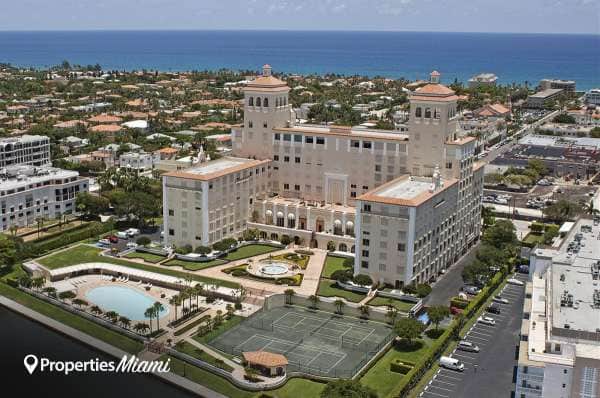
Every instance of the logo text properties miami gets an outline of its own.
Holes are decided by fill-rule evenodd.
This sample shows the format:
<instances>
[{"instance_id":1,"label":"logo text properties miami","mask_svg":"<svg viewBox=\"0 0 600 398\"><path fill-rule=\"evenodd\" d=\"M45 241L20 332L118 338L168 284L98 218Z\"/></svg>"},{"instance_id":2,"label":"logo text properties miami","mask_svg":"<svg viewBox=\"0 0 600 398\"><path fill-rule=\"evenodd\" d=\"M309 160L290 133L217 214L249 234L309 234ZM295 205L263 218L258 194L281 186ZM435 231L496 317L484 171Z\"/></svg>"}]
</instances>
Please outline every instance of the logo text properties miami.
<instances>
[{"instance_id":1,"label":"logo text properties miami","mask_svg":"<svg viewBox=\"0 0 600 398\"><path fill-rule=\"evenodd\" d=\"M63 373L67 375L72 372L106 372L129 373L166 373L170 371L170 358L165 361L150 361L140 360L134 355L130 356L124 355L118 363L114 361L104 361L97 358L84 361L54 361L46 357L38 358L35 354L30 354L24 357L24 365L29 374L33 374L39 366L39 372L54 372Z\"/></svg>"}]
</instances>

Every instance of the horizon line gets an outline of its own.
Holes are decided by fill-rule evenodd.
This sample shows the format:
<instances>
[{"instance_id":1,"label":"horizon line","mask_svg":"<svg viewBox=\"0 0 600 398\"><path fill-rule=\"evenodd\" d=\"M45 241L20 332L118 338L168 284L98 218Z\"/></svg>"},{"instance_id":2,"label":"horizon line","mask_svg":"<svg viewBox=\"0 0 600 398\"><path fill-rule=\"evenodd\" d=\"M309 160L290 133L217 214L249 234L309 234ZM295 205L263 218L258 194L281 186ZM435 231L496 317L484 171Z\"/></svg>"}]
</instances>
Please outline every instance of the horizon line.
<instances>
[{"instance_id":1,"label":"horizon line","mask_svg":"<svg viewBox=\"0 0 600 398\"><path fill-rule=\"evenodd\" d=\"M451 31L411 30L377 29L302 29L264 28L258 29L254 28L226 29L217 28L213 29L191 28L169 28L147 29L107 28L93 28L89 29L0 29L0 33L47 33L51 32L60 33L111 32L268 32L289 32L320 33L330 33L334 32L343 33L433 33L456 34L510 34L533 35L577 35L600 36L600 32L529 32L507 31Z\"/></svg>"}]
</instances>

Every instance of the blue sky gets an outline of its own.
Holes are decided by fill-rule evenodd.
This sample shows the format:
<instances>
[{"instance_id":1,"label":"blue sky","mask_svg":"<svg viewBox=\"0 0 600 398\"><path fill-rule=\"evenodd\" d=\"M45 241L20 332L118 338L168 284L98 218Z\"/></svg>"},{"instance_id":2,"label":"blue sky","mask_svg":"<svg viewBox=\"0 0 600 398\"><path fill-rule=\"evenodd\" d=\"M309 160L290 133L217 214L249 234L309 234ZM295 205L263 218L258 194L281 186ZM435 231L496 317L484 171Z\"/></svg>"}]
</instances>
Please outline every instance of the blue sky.
<instances>
[{"instance_id":1,"label":"blue sky","mask_svg":"<svg viewBox=\"0 0 600 398\"><path fill-rule=\"evenodd\" d=\"M559 33L600 33L600 0L294 0L72 0L19 0L15 1L3 1L0 14L0 30L76 30L99 29L270 29L312 30L395 30L428 31Z\"/></svg>"}]
</instances>

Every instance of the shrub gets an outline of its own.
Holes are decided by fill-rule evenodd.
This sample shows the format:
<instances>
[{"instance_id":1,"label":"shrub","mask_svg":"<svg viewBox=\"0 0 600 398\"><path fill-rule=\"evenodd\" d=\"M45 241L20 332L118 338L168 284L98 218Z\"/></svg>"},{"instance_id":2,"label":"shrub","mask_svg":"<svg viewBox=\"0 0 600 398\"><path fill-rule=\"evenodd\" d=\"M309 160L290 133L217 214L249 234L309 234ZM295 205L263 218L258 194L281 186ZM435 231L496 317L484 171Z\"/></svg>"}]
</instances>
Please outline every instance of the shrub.
<instances>
[{"instance_id":1,"label":"shrub","mask_svg":"<svg viewBox=\"0 0 600 398\"><path fill-rule=\"evenodd\" d=\"M249 275L247 274L249 273L245 270L241 269L233 269L235 270L231 271L231 275L237 277L241 277Z\"/></svg>"},{"instance_id":2,"label":"shrub","mask_svg":"<svg viewBox=\"0 0 600 398\"><path fill-rule=\"evenodd\" d=\"M353 282L359 285L364 286L371 286L373 283L371 277L365 274L358 274L353 278Z\"/></svg>"},{"instance_id":3,"label":"shrub","mask_svg":"<svg viewBox=\"0 0 600 398\"><path fill-rule=\"evenodd\" d=\"M410 285L405 285L402 289L403 292L407 294L416 294L417 292L416 288L414 284L408 284Z\"/></svg>"},{"instance_id":4,"label":"shrub","mask_svg":"<svg viewBox=\"0 0 600 398\"><path fill-rule=\"evenodd\" d=\"M17 280L13 278L8 278L6 281L7 284L12 287L18 287L19 284Z\"/></svg>"},{"instance_id":5,"label":"shrub","mask_svg":"<svg viewBox=\"0 0 600 398\"><path fill-rule=\"evenodd\" d=\"M194 252L198 254L208 254L213 250L209 247L200 245L195 248Z\"/></svg>"},{"instance_id":6,"label":"shrub","mask_svg":"<svg viewBox=\"0 0 600 398\"><path fill-rule=\"evenodd\" d=\"M431 293L432 289L430 285L426 284L420 284L416 286L416 294L420 297L425 297Z\"/></svg>"},{"instance_id":7,"label":"shrub","mask_svg":"<svg viewBox=\"0 0 600 398\"><path fill-rule=\"evenodd\" d=\"M229 250L237 244L237 240L232 238L226 238L212 245L213 249L219 251L225 251Z\"/></svg>"},{"instance_id":8,"label":"shrub","mask_svg":"<svg viewBox=\"0 0 600 398\"><path fill-rule=\"evenodd\" d=\"M403 361L397 359L390 363L390 371L397 373L403 374L403 375L407 373L414 367L414 363Z\"/></svg>"},{"instance_id":9,"label":"shrub","mask_svg":"<svg viewBox=\"0 0 600 398\"><path fill-rule=\"evenodd\" d=\"M66 231L61 231L38 240L30 245L31 255L39 256L49 251L66 246L73 243L86 239L93 238L110 231L114 228L114 223L112 220L106 223L93 222L76 229Z\"/></svg>"},{"instance_id":10,"label":"shrub","mask_svg":"<svg viewBox=\"0 0 600 398\"><path fill-rule=\"evenodd\" d=\"M188 244L184 246L176 248L175 251L178 255L179 254L185 255L191 253L193 250L192 246Z\"/></svg>"},{"instance_id":11,"label":"shrub","mask_svg":"<svg viewBox=\"0 0 600 398\"><path fill-rule=\"evenodd\" d=\"M309 250L299 249L294 251L296 252L295 253L303 255L314 255L314 252Z\"/></svg>"},{"instance_id":12,"label":"shrub","mask_svg":"<svg viewBox=\"0 0 600 398\"><path fill-rule=\"evenodd\" d=\"M453 307L461 309L465 309L468 306L469 302L468 300L464 300L460 298L456 297L453 297L450 302L450 306Z\"/></svg>"},{"instance_id":13,"label":"shrub","mask_svg":"<svg viewBox=\"0 0 600 398\"><path fill-rule=\"evenodd\" d=\"M242 308L242 303L240 302L235 302L234 304L234 308L237 310L241 310Z\"/></svg>"},{"instance_id":14,"label":"shrub","mask_svg":"<svg viewBox=\"0 0 600 398\"><path fill-rule=\"evenodd\" d=\"M337 270L332 273L331 278L340 282L344 283L352 279L352 270L350 269L345 269L343 270Z\"/></svg>"},{"instance_id":15,"label":"shrub","mask_svg":"<svg viewBox=\"0 0 600 398\"><path fill-rule=\"evenodd\" d=\"M328 241L327 244L327 250L330 251L334 251L336 250L336 246L334 242L332 241Z\"/></svg>"},{"instance_id":16,"label":"shrub","mask_svg":"<svg viewBox=\"0 0 600 398\"><path fill-rule=\"evenodd\" d=\"M280 241L280 243L286 246L290 244L292 241L289 235L282 235Z\"/></svg>"},{"instance_id":17,"label":"shrub","mask_svg":"<svg viewBox=\"0 0 600 398\"><path fill-rule=\"evenodd\" d=\"M140 236L142 237L137 238L136 242L138 245L145 246L150 244L151 242L150 238L145 236Z\"/></svg>"}]
</instances>

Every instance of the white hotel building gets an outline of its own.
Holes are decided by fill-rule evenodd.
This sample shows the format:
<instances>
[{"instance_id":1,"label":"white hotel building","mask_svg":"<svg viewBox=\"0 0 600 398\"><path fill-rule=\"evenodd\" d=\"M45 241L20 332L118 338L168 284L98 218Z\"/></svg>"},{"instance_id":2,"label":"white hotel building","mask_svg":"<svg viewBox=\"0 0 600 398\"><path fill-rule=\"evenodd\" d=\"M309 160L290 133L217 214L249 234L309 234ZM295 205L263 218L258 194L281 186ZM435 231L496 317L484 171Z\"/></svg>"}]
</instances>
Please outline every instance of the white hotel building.
<instances>
[{"instance_id":1,"label":"white hotel building","mask_svg":"<svg viewBox=\"0 0 600 398\"><path fill-rule=\"evenodd\" d=\"M272 76L270 66L264 65L262 75L245 86L244 127L232 130L232 158L210 162L163 176L166 244L208 245L227 236L237 235L247 228L257 228L265 238L278 239L285 235L306 246L324 248L332 241L338 251L355 252L355 273L369 274L376 280L397 286L429 280L458 260L479 237L483 180L483 166L474 162L474 138L457 137L457 97L453 91L439 83L439 73L433 71L430 82L410 95L409 133L334 126L299 125L288 101L289 88L286 83ZM190 205L190 195L196 195L194 207Z\"/></svg>"},{"instance_id":2,"label":"white hotel building","mask_svg":"<svg viewBox=\"0 0 600 398\"><path fill-rule=\"evenodd\" d=\"M78 193L89 191L89 179L81 178L77 172L48 167L17 166L3 169L0 174L0 231L6 231L13 225L21 227L34 224L37 218L53 219L62 214L70 214L75 212L75 198Z\"/></svg>"}]
</instances>

